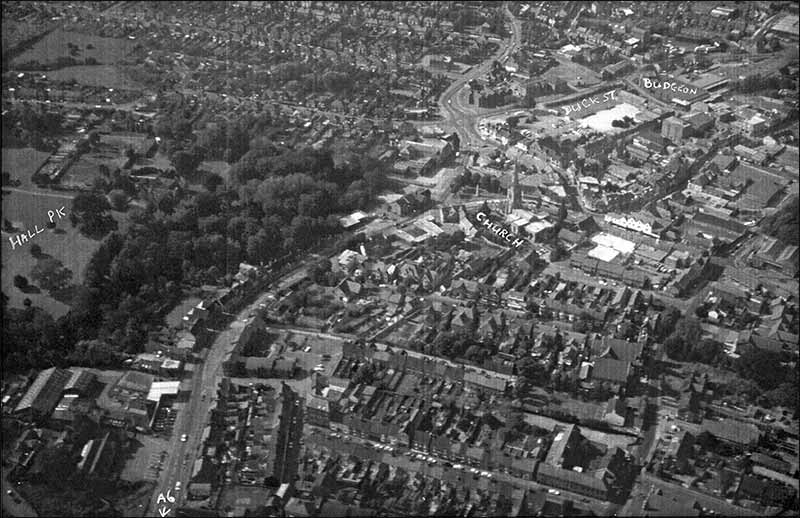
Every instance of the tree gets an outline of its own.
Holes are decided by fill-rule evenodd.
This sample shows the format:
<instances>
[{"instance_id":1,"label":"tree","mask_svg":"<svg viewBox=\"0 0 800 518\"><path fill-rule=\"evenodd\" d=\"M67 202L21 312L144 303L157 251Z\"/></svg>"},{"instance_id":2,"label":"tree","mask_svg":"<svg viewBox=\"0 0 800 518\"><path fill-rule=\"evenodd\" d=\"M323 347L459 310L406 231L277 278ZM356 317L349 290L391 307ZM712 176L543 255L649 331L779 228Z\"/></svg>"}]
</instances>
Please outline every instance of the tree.
<instances>
[{"instance_id":1,"label":"tree","mask_svg":"<svg viewBox=\"0 0 800 518\"><path fill-rule=\"evenodd\" d=\"M312 268L310 277L317 283L320 284L324 282L326 276L332 269L330 261L325 258L314 265Z\"/></svg>"},{"instance_id":2,"label":"tree","mask_svg":"<svg viewBox=\"0 0 800 518\"><path fill-rule=\"evenodd\" d=\"M262 228L257 234L250 236L247 240L246 251L248 262L255 264L259 264L263 262L267 262L279 255L281 249L280 244L280 237L275 234L272 229Z\"/></svg>"},{"instance_id":3,"label":"tree","mask_svg":"<svg viewBox=\"0 0 800 518\"><path fill-rule=\"evenodd\" d=\"M567 218L568 216L568 212L566 206L564 202L562 202L559 207L557 219L559 227L560 226L561 226Z\"/></svg>"},{"instance_id":4,"label":"tree","mask_svg":"<svg viewBox=\"0 0 800 518\"><path fill-rule=\"evenodd\" d=\"M506 423L506 428L520 431L526 428L526 423L522 414L522 413L517 410L512 410L509 414Z\"/></svg>"},{"instance_id":5,"label":"tree","mask_svg":"<svg viewBox=\"0 0 800 518\"><path fill-rule=\"evenodd\" d=\"M567 258L569 255L569 253L559 240L556 244L551 254L551 262L557 262Z\"/></svg>"},{"instance_id":6,"label":"tree","mask_svg":"<svg viewBox=\"0 0 800 518\"><path fill-rule=\"evenodd\" d=\"M774 213L765 217L761 224L763 231L769 235L777 238L787 244L792 245L800 245L800 215L800 198L795 196L789 203L785 204L781 209Z\"/></svg>"},{"instance_id":7,"label":"tree","mask_svg":"<svg viewBox=\"0 0 800 518\"><path fill-rule=\"evenodd\" d=\"M32 270L31 273L32 278L43 288L49 291L54 291L64 288L72 278L72 271L66 268L59 260L52 258L39 260Z\"/></svg>"},{"instance_id":8,"label":"tree","mask_svg":"<svg viewBox=\"0 0 800 518\"><path fill-rule=\"evenodd\" d=\"M81 215L88 212L103 212L109 209L110 205L105 197L94 193L80 193L73 199L72 212Z\"/></svg>"},{"instance_id":9,"label":"tree","mask_svg":"<svg viewBox=\"0 0 800 518\"><path fill-rule=\"evenodd\" d=\"M200 162L195 155L189 152L181 150L174 153L172 159L172 163L175 168L177 174L182 177L189 179L192 179Z\"/></svg>"},{"instance_id":10,"label":"tree","mask_svg":"<svg viewBox=\"0 0 800 518\"><path fill-rule=\"evenodd\" d=\"M535 108L536 104L536 97L532 85L528 85L526 88L525 98L524 96L523 103L525 108L531 109Z\"/></svg>"},{"instance_id":11,"label":"tree","mask_svg":"<svg viewBox=\"0 0 800 518\"><path fill-rule=\"evenodd\" d=\"M117 228L117 222L106 212L111 208L109 203L105 196L93 193L80 193L73 199L72 210L70 214L70 219L75 224L80 224L80 229L82 233L91 237L100 237Z\"/></svg>"},{"instance_id":12,"label":"tree","mask_svg":"<svg viewBox=\"0 0 800 518\"><path fill-rule=\"evenodd\" d=\"M356 384L371 384L374 379L375 372L375 368L373 364L369 362L365 362L361 364L353 378L353 382Z\"/></svg>"},{"instance_id":13,"label":"tree","mask_svg":"<svg viewBox=\"0 0 800 518\"><path fill-rule=\"evenodd\" d=\"M108 195L109 200L112 208L117 211L125 211L127 207L127 196L123 190L117 189L113 189Z\"/></svg>"},{"instance_id":14,"label":"tree","mask_svg":"<svg viewBox=\"0 0 800 518\"><path fill-rule=\"evenodd\" d=\"M217 188L225 182L222 177L214 173L209 173L204 176L203 182L203 186L210 192L216 192Z\"/></svg>"},{"instance_id":15,"label":"tree","mask_svg":"<svg viewBox=\"0 0 800 518\"><path fill-rule=\"evenodd\" d=\"M15 275L14 278L13 283L14 281L14 286L23 291L28 288L29 284L27 278L21 275Z\"/></svg>"},{"instance_id":16,"label":"tree","mask_svg":"<svg viewBox=\"0 0 800 518\"><path fill-rule=\"evenodd\" d=\"M755 348L750 348L741 355L737 360L735 364L736 371L743 377L754 380L763 390L771 390L776 389L783 381L790 381L792 375L791 370L784 367L781 361L781 355L775 352L763 350Z\"/></svg>"},{"instance_id":17,"label":"tree","mask_svg":"<svg viewBox=\"0 0 800 518\"><path fill-rule=\"evenodd\" d=\"M42 464L48 468L43 471L43 477L48 484L61 488L68 486L73 479L73 477L78 459L72 452L68 445L61 445L47 448L41 452L42 460Z\"/></svg>"}]
</instances>

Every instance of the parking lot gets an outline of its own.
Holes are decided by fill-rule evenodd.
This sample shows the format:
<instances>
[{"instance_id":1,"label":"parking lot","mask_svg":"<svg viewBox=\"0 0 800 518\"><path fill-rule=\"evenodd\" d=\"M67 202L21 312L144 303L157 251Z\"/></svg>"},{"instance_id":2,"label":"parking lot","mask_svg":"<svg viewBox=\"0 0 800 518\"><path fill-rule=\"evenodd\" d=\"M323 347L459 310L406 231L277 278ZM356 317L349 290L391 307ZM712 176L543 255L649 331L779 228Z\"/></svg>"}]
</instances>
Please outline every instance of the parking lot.
<instances>
[{"instance_id":1,"label":"parking lot","mask_svg":"<svg viewBox=\"0 0 800 518\"><path fill-rule=\"evenodd\" d=\"M157 412L153 425L153 431L159 433L157 434L171 435L178 412L174 407L161 406Z\"/></svg>"},{"instance_id":2,"label":"parking lot","mask_svg":"<svg viewBox=\"0 0 800 518\"><path fill-rule=\"evenodd\" d=\"M126 462L121 474L121 479L133 482L141 480L154 481L158 479L158 476L165 465L168 457L168 450L169 446L168 439L149 435L143 435L139 434L134 440L134 448Z\"/></svg>"}]
</instances>

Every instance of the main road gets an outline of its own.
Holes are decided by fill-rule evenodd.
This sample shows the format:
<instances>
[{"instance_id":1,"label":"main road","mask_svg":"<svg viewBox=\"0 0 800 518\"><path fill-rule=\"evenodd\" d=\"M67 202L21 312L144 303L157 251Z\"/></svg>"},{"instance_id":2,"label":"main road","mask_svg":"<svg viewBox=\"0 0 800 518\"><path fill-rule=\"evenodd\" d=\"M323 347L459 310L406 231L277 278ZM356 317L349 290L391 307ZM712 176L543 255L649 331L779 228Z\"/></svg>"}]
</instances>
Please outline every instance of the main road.
<instances>
[{"instance_id":1,"label":"main road","mask_svg":"<svg viewBox=\"0 0 800 518\"><path fill-rule=\"evenodd\" d=\"M462 148L486 144L497 145L483 139L475 129L475 123L478 115L475 109L463 105L458 94L469 82L483 76L491 70L492 64L496 61L503 62L515 52L521 41L521 24L512 14L505 4L503 8L511 22L512 32L510 40L503 40L497 53L459 78L444 91L439 100L439 107L445 123L454 127L460 139Z\"/></svg>"},{"instance_id":2,"label":"main road","mask_svg":"<svg viewBox=\"0 0 800 518\"><path fill-rule=\"evenodd\" d=\"M202 456L203 438L203 430L209 423L209 416L212 406L216 404L217 386L223 375L222 363L224 359L232 350L252 312L268 301L269 294L265 291L252 303L240 311L225 329L219 333L210 347L202 364L199 364L192 376L189 400L179 408L170 445L168 449L169 455L167 463L159 479L151 500L148 516L161 516L160 510L166 508L171 511L163 516L171 515L184 502L195 460ZM158 502L160 493L166 497L169 489L171 496L175 498L174 502ZM283 277L291 275L306 267L305 261ZM180 481L180 490L176 491L176 483ZM184 433L187 437L186 441L180 441Z\"/></svg>"}]
</instances>

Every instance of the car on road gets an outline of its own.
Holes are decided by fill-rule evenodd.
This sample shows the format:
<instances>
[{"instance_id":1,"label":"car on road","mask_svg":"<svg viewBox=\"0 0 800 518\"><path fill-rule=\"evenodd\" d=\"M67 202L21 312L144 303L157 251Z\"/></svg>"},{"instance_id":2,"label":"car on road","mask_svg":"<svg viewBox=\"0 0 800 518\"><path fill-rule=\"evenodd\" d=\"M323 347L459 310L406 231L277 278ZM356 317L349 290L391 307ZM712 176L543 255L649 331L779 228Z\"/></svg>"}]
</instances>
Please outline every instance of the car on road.
<instances>
[{"instance_id":1,"label":"car on road","mask_svg":"<svg viewBox=\"0 0 800 518\"><path fill-rule=\"evenodd\" d=\"M560 491L553 489L548 489L548 493L554 495L560 495Z\"/></svg>"},{"instance_id":2,"label":"car on road","mask_svg":"<svg viewBox=\"0 0 800 518\"><path fill-rule=\"evenodd\" d=\"M186 434L182 434L180 439L182 443L183 442L187 442L188 439L188 435Z\"/></svg>"},{"instance_id":3,"label":"car on road","mask_svg":"<svg viewBox=\"0 0 800 518\"><path fill-rule=\"evenodd\" d=\"M181 481L177 481L175 484L175 491L177 492L181 490Z\"/></svg>"}]
</instances>

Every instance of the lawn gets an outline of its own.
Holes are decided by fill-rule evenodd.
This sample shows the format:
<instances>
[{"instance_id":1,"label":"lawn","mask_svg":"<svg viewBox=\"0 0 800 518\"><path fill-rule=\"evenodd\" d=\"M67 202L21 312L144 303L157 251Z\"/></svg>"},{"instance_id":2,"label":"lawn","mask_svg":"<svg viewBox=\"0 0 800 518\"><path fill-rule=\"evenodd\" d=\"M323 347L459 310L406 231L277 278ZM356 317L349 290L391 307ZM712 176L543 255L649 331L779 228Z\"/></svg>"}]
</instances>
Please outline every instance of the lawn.
<instances>
[{"instance_id":1,"label":"lawn","mask_svg":"<svg viewBox=\"0 0 800 518\"><path fill-rule=\"evenodd\" d=\"M112 88L119 90L138 90L142 88L142 85L128 77L121 68L111 65L82 65L67 67L57 70L42 72L47 75L49 80L60 81L67 81L74 80L78 83L83 85Z\"/></svg>"},{"instance_id":2,"label":"lawn","mask_svg":"<svg viewBox=\"0 0 800 518\"><path fill-rule=\"evenodd\" d=\"M42 64L53 64L60 58L71 58L80 61L93 57L99 64L112 64L122 61L133 49L135 43L131 40L119 38L106 38L73 32L69 32L61 30L55 30L43 38L32 47L14 59L15 64L25 63L31 61L37 61ZM69 42L77 46L77 51L74 51L68 46Z\"/></svg>"},{"instance_id":3,"label":"lawn","mask_svg":"<svg viewBox=\"0 0 800 518\"><path fill-rule=\"evenodd\" d=\"M2 148L2 171L10 173L11 178L21 182L19 188L26 189L33 187L31 179L33 174L37 171L50 155L49 153L36 150L32 148Z\"/></svg>"},{"instance_id":4,"label":"lawn","mask_svg":"<svg viewBox=\"0 0 800 518\"><path fill-rule=\"evenodd\" d=\"M100 176L100 165L106 165L110 172L123 167L127 160L124 153L128 147L135 147L145 140L146 136L142 134L113 134L101 136L101 141L92 152L83 154L77 162L70 166L61 179L61 185L78 188L91 187L95 179Z\"/></svg>"},{"instance_id":5,"label":"lawn","mask_svg":"<svg viewBox=\"0 0 800 518\"><path fill-rule=\"evenodd\" d=\"M86 265L95 251L99 246L99 242L85 237L64 218L59 223L56 219L58 233L50 228L36 235L26 243L13 249L9 239L13 234L2 231L3 248L2 253L2 290L9 298L10 307L22 307L25 297L30 298L34 305L42 307L55 317L65 314L70 309L67 304L55 300L45 291L24 293L12 285L15 274L23 275L33 284L30 273L37 260L29 253L33 243L38 244L44 253L58 259L73 272L72 284L79 284L83 282ZM36 224L42 230L48 222L48 211L65 207L64 212L69 213L72 201L59 194L12 192L3 196L2 216L16 225L20 233L30 229L33 234Z\"/></svg>"}]
</instances>

